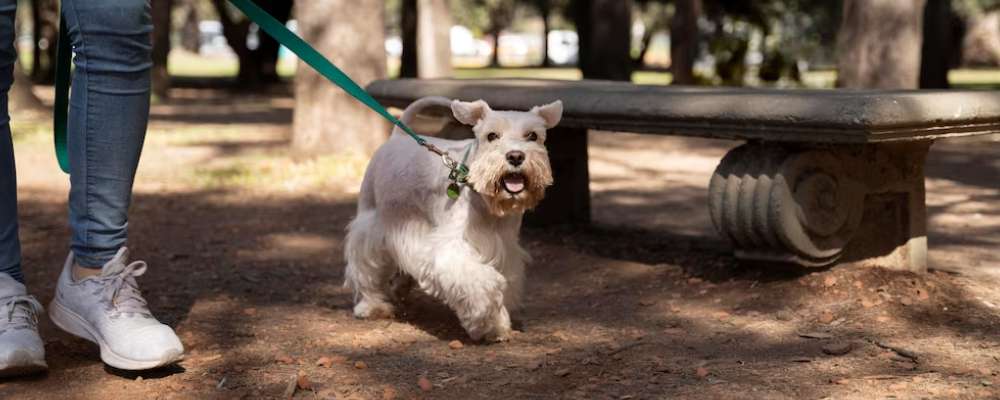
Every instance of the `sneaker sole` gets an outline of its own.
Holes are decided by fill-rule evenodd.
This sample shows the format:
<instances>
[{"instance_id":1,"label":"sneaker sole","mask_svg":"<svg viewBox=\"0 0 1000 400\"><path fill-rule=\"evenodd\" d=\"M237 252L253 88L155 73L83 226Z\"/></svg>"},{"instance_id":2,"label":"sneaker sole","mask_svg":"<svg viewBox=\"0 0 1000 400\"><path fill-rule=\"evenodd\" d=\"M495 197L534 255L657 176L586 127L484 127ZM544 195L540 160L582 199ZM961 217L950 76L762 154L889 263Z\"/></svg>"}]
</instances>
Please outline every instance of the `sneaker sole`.
<instances>
[{"instance_id":1,"label":"sneaker sole","mask_svg":"<svg viewBox=\"0 0 1000 400\"><path fill-rule=\"evenodd\" d=\"M175 363L183 359L183 353L178 351L168 353L158 360L134 360L119 355L112 351L97 331L83 318L63 305L56 299L51 302L48 314L53 323L62 330L81 338L91 341L99 346L102 361L112 367L124 370L143 370L155 368Z\"/></svg>"},{"instance_id":2,"label":"sneaker sole","mask_svg":"<svg viewBox=\"0 0 1000 400\"><path fill-rule=\"evenodd\" d=\"M4 366L0 366L0 378L31 375L45 371L48 369L47 365L44 360L33 359L27 352L19 351L14 353L11 360Z\"/></svg>"}]
</instances>

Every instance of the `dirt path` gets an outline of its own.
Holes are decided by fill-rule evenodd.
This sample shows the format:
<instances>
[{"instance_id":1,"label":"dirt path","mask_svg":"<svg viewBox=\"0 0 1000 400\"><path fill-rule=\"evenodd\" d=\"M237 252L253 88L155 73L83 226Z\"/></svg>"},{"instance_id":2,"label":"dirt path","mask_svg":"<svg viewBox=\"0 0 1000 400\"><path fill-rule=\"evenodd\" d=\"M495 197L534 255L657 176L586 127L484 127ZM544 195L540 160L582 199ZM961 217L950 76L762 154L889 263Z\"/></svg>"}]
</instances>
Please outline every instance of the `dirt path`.
<instances>
[{"instance_id":1,"label":"dirt path","mask_svg":"<svg viewBox=\"0 0 1000 400\"><path fill-rule=\"evenodd\" d=\"M342 287L342 229L353 215L355 191L364 160L329 158L295 164L284 151L292 105L289 97L233 99L218 92L180 91L174 103L156 106L139 178L130 227L133 251L152 265L140 282L153 310L179 332L189 352L181 366L138 374L109 370L99 362L96 347L57 331L46 318L42 324L51 371L46 375L0 383L0 399L281 398L300 371L312 383L295 398L612 398L1000 398L1000 223L998 138L937 143L930 157L928 189L932 273L923 275L868 269L791 270L738 264L713 232L704 206L708 176L732 142L595 134L591 142L595 226L585 229L526 230L525 243L537 262L530 268L526 309L520 317L521 331L510 344L486 345L469 343L451 313L424 297L410 299L400 320L361 322L350 317L350 295ZM44 130L45 120L16 119L23 238L29 287L46 304L66 250L65 208L66 178L57 171Z\"/></svg>"}]
</instances>

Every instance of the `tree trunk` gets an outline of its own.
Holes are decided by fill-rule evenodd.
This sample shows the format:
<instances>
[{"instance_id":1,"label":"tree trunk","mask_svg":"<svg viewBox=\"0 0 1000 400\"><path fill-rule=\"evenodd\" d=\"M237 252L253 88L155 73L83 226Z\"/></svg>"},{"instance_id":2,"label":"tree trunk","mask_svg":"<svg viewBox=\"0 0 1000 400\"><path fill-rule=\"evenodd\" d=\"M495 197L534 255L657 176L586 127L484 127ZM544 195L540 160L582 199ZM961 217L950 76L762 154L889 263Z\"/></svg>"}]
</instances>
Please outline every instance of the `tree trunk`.
<instances>
[{"instance_id":1,"label":"tree trunk","mask_svg":"<svg viewBox=\"0 0 1000 400\"><path fill-rule=\"evenodd\" d=\"M52 84L54 80L59 21L58 4L53 0L32 0L33 36L35 40L33 48L33 59L31 71L31 79L38 84Z\"/></svg>"},{"instance_id":2,"label":"tree trunk","mask_svg":"<svg viewBox=\"0 0 1000 400\"><path fill-rule=\"evenodd\" d=\"M551 62L549 58L549 50L548 35L551 30L550 22L551 6L550 2L547 0L539 0L538 3L539 11L543 24L542 47L542 67L551 67Z\"/></svg>"},{"instance_id":3,"label":"tree trunk","mask_svg":"<svg viewBox=\"0 0 1000 400\"><path fill-rule=\"evenodd\" d=\"M280 82L280 77L277 70L277 65L279 58L280 43L272 37L262 31L259 31L259 47L253 51L256 61L256 66L261 83L267 84ZM270 14L283 23L287 23L291 16L292 6L293 2L290 0L276 0L260 4Z\"/></svg>"},{"instance_id":4,"label":"tree trunk","mask_svg":"<svg viewBox=\"0 0 1000 400\"><path fill-rule=\"evenodd\" d=\"M491 57L490 67L501 67L499 59L500 39L501 29L497 29L490 32L493 37L493 49Z\"/></svg>"},{"instance_id":5,"label":"tree trunk","mask_svg":"<svg viewBox=\"0 0 1000 400\"><path fill-rule=\"evenodd\" d=\"M837 86L848 88L909 89L918 87L923 28L924 0L844 0L842 21L838 35L838 71Z\"/></svg>"},{"instance_id":6,"label":"tree trunk","mask_svg":"<svg viewBox=\"0 0 1000 400\"><path fill-rule=\"evenodd\" d=\"M295 80L295 100L292 147L299 154L311 154L337 152L369 155L386 139L390 126L377 114L325 79L300 61ZM295 10L300 34L362 87L377 79L386 77L386 61L384 47L384 35L383 2L378 0L326 0L299 2Z\"/></svg>"},{"instance_id":7,"label":"tree trunk","mask_svg":"<svg viewBox=\"0 0 1000 400\"><path fill-rule=\"evenodd\" d=\"M200 36L199 25L200 19L198 13L198 8L197 3L192 0L187 0L185 6L187 10L184 18L184 22L181 31L180 43L182 48L191 52L197 53L200 49L201 40Z\"/></svg>"},{"instance_id":8,"label":"tree trunk","mask_svg":"<svg viewBox=\"0 0 1000 400\"><path fill-rule=\"evenodd\" d=\"M418 75L418 58L417 54L418 32L418 0L402 0L401 9L401 34L402 48L399 77L402 78L416 78Z\"/></svg>"},{"instance_id":9,"label":"tree trunk","mask_svg":"<svg viewBox=\"0 0 1000 400\"><path fill-rule=\"evenodd\" d=\"M447 0L419 0L418 11L417 38L419 45L417 46L418 74L419 78L440 78L452 76L450 37L450 30L452 23Z\"/></svg>"},{"instance_id":10,"label":"tree trunk","mask_svg":"<svg viewBox=\"0 0 1000 400\"><path fill-rule=\"evenodd\" d=\"M671 43L670 41L672 84L683 85L691 85L696 83L693 67L699 52L699 35L698 22L702 10L701 0L677 0L675 4L675 12L670 25Z\"/></svg>"},{"instance_id":11,"label":"tree trunk","mask_svg":"<svg viewBox=\"0 0 1000 400\"><path fill-rule=\"evenodd\" d=\"M950 0L928 0L924 10L923 43L921 53L920 80L919 88L936 88L940 89L949 88L948 73L949 69L956 65L960 57L958 53L963 35L963 29L961 20L954 11Z\"/></svg>"},{"instance_id":12,"label":"tree trunk","mask_svg":"<svg viewBox=\"0 0 1000 400\"><path fill-rule=\"evenodd\" d=\"M642 69L645 65L645 57L650 47L651 42L655 33L650 25L644 32L642 37L640 41L640 50L637 56L633 60L633 69Z\"/></svg>"},{"instance_id":13,"label":"tree trunk","mask_svg":"<svg viewBox=\"0 0 1000 400\"><path fill-rule=\"evenodd\" d=\"M574 17L578 32L580 48L579 59L580 68L585 79L602 79L626 81L631 80L632 60L630 55L632 6L632 0L576 0L574 6Z\"/></svg>"},{"instance_id":14,"label":"tree trunk","mask_svg":"<svg viewBox=\"0 0 1000 400\"><path fill-rule=\"evenodd\" d=\"M170 79L168 71L168 57L171 47L170 39L171 27L171 13L173 6L173 0L157 0L152 3L153 32L152 37L152 59L153 63L152 72L152 90L153 94L161 99L165 99L169 98Z\"/></svg>"},{"instance_id":15,"label":"tree trunk","mask_svg":"<svg viewBox=\"0 0 1000 400\"><path fill-rule=\"evenodd\" d=\"M280 81L276 69L278 53L280 46L273 38L261 31L259 35L259 46L255 49L249 49L246 44L246 39L251 23L247 20L236 21L229 13L226 0L213 0L212 2L223 27L223 34L228 44L237 55L239 62L239 70L237 79L241 87L248 88L257 88L263 84L276 82ZM259 2L260 7L283 23L287 22L291 14L292 0L275 0L267 2Z\"/></svg>"}]
</instances>

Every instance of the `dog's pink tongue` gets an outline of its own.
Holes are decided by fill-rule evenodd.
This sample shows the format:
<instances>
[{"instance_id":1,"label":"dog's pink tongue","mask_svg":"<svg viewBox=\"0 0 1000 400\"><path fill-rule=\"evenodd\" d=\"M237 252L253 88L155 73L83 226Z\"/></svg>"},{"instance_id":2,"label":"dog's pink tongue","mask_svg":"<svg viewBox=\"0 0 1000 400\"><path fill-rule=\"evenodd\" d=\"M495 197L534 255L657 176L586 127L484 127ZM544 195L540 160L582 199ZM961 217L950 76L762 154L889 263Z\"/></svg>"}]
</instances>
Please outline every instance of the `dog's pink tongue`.
<instances>
[{"instance_id":1,"label":"dog's pink tongue","mask_svg":"<svg viewBox=\"0 0 1000 400\"><path fill-rule=\"evenodd\" d=\"M503 178L503 182L506 190L512 193L516 193L521 192L524 188L524 178L520 175L509 175Z\"/></svg>"}]
</instances>

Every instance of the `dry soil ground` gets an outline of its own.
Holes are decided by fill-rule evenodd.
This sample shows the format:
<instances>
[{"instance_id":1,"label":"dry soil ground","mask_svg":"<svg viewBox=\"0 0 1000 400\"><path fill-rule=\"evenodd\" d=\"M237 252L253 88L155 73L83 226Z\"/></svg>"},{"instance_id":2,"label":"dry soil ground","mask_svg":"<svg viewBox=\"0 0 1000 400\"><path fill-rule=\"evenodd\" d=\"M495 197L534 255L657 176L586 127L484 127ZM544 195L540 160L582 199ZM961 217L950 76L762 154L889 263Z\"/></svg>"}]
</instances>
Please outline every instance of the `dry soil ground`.
<instances>
[{"instance_id":1,"label":"dry soil ground","mask_svg":"<svg viewBox=\"0 0 1000 400\"><path fill-rule=\"evenodd\" d=\"M412 298L401 317L392 321L358 321L350 315L351 296L341 286L343 229L353 214L356 188L364 160L330 157L295 163L285 151L292 103L288 96L255 97L200 90L179 90L172 102L156 106L137 185L130 227L132 252L152 265L140 282L154 312L178 331L189 353L177 367L139 373L111 370L100 363L95 346L56 330L46 318L41 324L51 369L46 375L0 382L0 399L193 399L282 398L300 375L306 378L294 398L586 398L635 399L658 398L1000 398L1000 166L1000 137L941 142L933 147L927 172L932 272L923 275L874 269L800 269L738 263L711 229L705 205L707 180L717 161L735 142L592 133L591 162L595 225L578 229L526 230L523 241L536 259L529 271L528 298L518 333L510 343L483 345L469 342L448 310L425 298ZM44 118L19 113L15 118L25 262L30 290L47 304L67 248L66 207L67 179L55 167Z\"/></svg>"}]
</instances>

